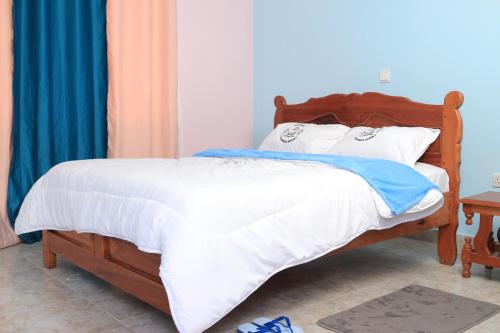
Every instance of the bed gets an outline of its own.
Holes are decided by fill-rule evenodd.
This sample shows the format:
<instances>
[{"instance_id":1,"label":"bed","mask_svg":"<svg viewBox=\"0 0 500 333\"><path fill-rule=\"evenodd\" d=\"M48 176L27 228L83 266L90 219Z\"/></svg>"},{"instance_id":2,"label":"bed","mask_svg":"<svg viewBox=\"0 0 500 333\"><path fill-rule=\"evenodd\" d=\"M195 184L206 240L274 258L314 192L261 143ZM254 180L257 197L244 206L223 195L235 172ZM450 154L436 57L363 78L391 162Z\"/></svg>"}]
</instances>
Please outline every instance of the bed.
<instances>
[{"instance_id":1,"label":"bed","mask_svg":"<svg viewBox=\"0 0 500 333\"><path fill-rule=\"evenodd\" d=\"M323 124L343 124L351 127L362 125L373 127L393 126L417 126L441 129L441 134L419 161L443 168L449 177L449 191L444 194L444 205L426 218L420 218L382 230L368 230L341 247L327 254L332 255L378 242L435 228L439 228L438 247L438 254L441 264L454 265L457 256L456 239L456 232L458 224L458 202L460 179L462 121L459 109L463 102L463 95L459 92L454 91L447 94L442 105L433 105L414 102L406 98L389 96L377 93L351 94L334 94L319 98L312 98L301 104L289 105L281 95L275 98L276 113L274 119L274 125L287 122L297 122ZM56 268L56 257L59 255L76 265L164 312L170 314L168 294L160 277L161 255L142 251L129 241L92 233L79 233L72 231L43 230L43 253L45 268Z\"/></svg>"}]
</instances>

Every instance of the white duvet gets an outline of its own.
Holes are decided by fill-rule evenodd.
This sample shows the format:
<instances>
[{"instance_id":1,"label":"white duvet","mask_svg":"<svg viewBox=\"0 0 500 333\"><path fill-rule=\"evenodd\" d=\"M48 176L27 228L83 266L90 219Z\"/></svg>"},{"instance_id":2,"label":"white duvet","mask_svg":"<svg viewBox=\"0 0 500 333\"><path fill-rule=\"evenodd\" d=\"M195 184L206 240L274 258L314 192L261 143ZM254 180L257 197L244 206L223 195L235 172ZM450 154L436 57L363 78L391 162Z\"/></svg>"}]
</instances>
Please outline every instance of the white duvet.
<instances>
[{"instance_id":1,"label":"white duvet","mask_svg":"<svg viewBox=\"0 0 500 333\"><path fill-rule=\"evenodd\" d=\"M367 230L387 228L420 215L429 215L442 205L442 193L433 189L411 212L392 218L389 208L361 177L349 172L318 163L244 159L182 158L182 159L90 160L63 163L53 168L34 185L24 202L16 223L17 234L45 229L68 230L96 233L128 240L145 252L160 253L162 260L160 274L167 291L174 321L181 332L200 332L207 329L240 303L272 275L288 267L309 261L344 245Z\"/></svg>"}]
</instances>

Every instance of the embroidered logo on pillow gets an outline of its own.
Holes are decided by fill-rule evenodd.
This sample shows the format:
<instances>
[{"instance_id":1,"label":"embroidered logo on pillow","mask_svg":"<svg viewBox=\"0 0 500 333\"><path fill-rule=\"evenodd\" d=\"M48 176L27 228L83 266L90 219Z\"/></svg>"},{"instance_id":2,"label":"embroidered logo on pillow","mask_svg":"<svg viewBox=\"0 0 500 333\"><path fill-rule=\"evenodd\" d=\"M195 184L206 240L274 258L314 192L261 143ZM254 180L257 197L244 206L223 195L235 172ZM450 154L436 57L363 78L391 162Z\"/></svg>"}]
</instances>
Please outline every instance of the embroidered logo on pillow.
<instances>
[{"instance_id":1,"label":"embroidered logo on pillow","mask_svg":"<svg viewBox=\"0 0 500 333\"><path fill-rule=\"evenodd\" d=\"M374 128L361 132L357 137L356 135L355 140L360 141L367 141L375 137L382 129L383 128Z\"/></svg>"},{"instance_id":2,"label":"embroidered logo on pillow","mask_svg":"<svg viewBox=\"0 0 500 333\"><path fill-rule=\"evenodd\" d=\"M297 139L298 136L304 131L305 125L303 124L296 124L291 127L287 129L281 134L280 139L283 143L289 143Z\"/></svg>"}]
</instances>

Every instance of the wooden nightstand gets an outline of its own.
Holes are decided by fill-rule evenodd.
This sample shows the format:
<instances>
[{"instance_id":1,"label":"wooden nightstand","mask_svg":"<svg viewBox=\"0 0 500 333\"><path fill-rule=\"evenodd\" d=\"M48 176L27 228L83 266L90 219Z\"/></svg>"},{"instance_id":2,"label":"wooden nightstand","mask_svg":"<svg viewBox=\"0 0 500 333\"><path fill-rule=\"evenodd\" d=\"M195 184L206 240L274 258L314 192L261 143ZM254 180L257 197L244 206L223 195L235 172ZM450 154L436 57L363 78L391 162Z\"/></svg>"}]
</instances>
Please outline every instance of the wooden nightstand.
<instances>
[{"instance_id":1,"label":"wooden nightstand","mask_svg":"<svg viewBox=\"0 0 500 333\"><path fill-rule=\"evenodd\" d=\"M480 214L480 223L478 231L474 238L473 245L471 237L466 237L461 256L463 265L463 271L462 276L468 279L471 275L470 269L472 263L476 263L484 265L489 269L496 267L500 268L500 243L495 241L493 235L493 216L500 216L500 192L486 192L474 196L463 198L459 201L463 204L463 210L467 219L466 222L469 225L473 224L473 217L475 213ZM500 242L500 228L497 232L497 238Z\"/></svg>"}]
</instances>

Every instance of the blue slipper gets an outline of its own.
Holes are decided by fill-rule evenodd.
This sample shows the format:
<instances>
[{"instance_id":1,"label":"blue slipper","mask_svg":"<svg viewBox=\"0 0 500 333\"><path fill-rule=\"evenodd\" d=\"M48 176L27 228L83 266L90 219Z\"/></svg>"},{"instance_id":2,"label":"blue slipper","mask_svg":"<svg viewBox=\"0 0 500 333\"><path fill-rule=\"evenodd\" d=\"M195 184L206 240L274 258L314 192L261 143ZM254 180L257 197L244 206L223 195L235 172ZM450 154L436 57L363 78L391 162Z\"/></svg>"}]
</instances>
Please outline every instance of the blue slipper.
<instances>
[{"instance_id":1,"label":"blue slipper","mask_svg":"<svg viewBox=\"0 0 500 333\"><path fill-rule=\"evenodd\" d=\"M291 325L289 318L285 316L282 316L273 320L265 317L260 317L255 319L250 323L243 324L238 327L238 333L303 333L302 329L296 326Z\"/></svg>"}]
</instances>

